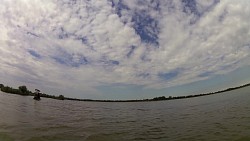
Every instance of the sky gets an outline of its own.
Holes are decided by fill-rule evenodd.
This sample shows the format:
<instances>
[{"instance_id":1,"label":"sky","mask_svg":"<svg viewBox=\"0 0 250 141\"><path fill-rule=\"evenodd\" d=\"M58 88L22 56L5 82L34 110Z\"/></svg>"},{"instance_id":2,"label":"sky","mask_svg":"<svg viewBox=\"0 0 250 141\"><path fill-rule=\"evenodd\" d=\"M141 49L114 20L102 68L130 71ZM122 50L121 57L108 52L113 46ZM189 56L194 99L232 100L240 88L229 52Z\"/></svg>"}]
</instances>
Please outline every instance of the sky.
<instances>
[{"instance_id":1,"label":"sky","mask_svg":"<svg viewBox=\"0 0 250 141\"><path fill-rule=\"evenodd\" d=\"M62 94L68 97L95 99L142 99L160 96L197 94L219 90L250 82L250 1L245 0L140 0L12 0L1 0L0 11L0 83L15 86L25 85L31 90L37 88L45 93L57 95Z\"/></svg>"}]
</instances>

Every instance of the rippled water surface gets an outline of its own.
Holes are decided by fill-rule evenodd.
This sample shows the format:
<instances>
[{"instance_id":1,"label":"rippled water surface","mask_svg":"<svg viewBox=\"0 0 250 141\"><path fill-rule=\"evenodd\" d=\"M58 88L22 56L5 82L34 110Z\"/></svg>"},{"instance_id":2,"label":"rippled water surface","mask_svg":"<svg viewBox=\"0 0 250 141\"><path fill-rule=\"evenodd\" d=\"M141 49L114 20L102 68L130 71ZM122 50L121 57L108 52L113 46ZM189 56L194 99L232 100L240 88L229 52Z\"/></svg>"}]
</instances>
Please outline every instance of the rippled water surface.
<instances>
[{"instance_id":1,"label":"rippled water surface","mask_svg":"<svg viewBox=\"0 0 250 141\"><path fill-rule=\"evenodd\" d=\"M193 98L169 101L149 102L127 103L104 103L92 102L62 101L44 98L40 101L35 101L30 97L26 97L15 95L7 94L0 92L0 141L250 141L250 87L221 94Z\"/></svg>"}]
</instances>

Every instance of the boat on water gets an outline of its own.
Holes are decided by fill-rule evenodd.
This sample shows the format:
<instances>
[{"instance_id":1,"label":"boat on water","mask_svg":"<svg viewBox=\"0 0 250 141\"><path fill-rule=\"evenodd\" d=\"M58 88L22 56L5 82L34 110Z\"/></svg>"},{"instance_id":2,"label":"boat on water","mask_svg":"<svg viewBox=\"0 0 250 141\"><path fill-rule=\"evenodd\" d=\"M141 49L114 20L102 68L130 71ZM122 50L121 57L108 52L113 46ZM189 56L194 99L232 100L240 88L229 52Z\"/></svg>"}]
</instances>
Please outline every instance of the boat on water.
<instances>
[{"instance_id":1,"label":"boat on water","mask_svg":"<svg viewBox=\"0 0 250 141\"><path fill-rule=\"evenodd\" d=\"M35 90L35 94L33 99L38 101L41 100L40 95L40 90L36 89Z\"/></svg>"},{"instance_id":2,"label":"boat on water","mask_svg":"<svg viewBox=\"0 0 250 141\"><path fill-rule=\"evenodd\" d=\"M33 99L38 101L42 99L40 97L36 97L36 95Z\"/></svg>"}]
</instances>

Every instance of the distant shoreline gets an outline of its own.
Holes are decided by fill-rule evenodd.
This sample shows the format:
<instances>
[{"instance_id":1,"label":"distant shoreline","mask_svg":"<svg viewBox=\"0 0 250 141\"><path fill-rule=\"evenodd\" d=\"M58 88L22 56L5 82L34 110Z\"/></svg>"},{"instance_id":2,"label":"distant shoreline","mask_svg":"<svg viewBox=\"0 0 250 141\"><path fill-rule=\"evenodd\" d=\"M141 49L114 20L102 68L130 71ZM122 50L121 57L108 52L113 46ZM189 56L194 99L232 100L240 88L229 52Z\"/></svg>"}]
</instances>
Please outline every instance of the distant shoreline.
<instances>
[{"instance_id":1,"label":"distant shoreline","mask_svg":"<svg viewBox=\"0 0 250 141\"><path fill-rule=\"evenodd\" d=\"M83 101L87 101L100 102L142 102L159 101L169 100L184 99L198 97L211 95L218 94L226 92L235 90L250 86L250 83L247 84L231 88L227 88L227 89L214 92L207 93L201 94L190 95L184 96L174 96L176 97L171 96L167 97L163 96L157 97L150 99L133 100L100 100L84 99L69 98L65 98L65 100Z\"/></svg>"},{"instance_id":2,"label":"distant shoreline","mask_svg":"<svg viewBox=\"0 0 250 141\"><path fill-rule=\"evenodd\" d=\"M57 96L53 95L46 94L42 93L41 96L41 97L45 98L49 98L53 99L62 100L81 101L92 102L141 102L160 101L169 100L184 99L198 97L212 95L222 93L239 89L250 86L250 83L247 84L231 88L227 88L227 89L214 92L207 93L201 94L190 95L184 96L171 96L167 97L163 96L157 97L150 99L132 100L102 100L86 99L82 99L65 97L62 95ZM25 87L27 86L19 86L19 88L17 89L7 86L5 86L2 84L0 84L0 88L2 92L8 93L11 94L15 94L25 96L34 96L34 93L30 91Z\"/></svg>"}]
</instances>

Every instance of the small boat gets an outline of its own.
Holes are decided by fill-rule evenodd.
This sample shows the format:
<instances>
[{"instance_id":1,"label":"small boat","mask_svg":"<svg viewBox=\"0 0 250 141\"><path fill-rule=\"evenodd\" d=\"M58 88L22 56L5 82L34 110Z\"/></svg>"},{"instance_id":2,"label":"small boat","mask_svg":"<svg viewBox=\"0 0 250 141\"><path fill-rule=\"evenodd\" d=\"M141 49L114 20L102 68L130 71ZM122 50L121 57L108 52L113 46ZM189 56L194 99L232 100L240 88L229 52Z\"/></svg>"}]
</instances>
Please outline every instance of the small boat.
<instances>
[{"instance_id":1,"label":"small boat","mask_svg":"<svg viewBox=\"0 0 250 141\"><path fill-rule=\"evenodd\" d=\"M41 98L36 96L32 99L39 101L40 99L41 101Z\"/></svg>"},{"instance_id":2,"label":"small boat","mask_svg":"<svg viewBox=\"0 0 250 141\"><path fill-rule=\"evenodd\" d=\"M36 89L34 90L36 91L33 99L38 101L41 100L40 95L40 90Z\"/></svg>"}]
</instances>

